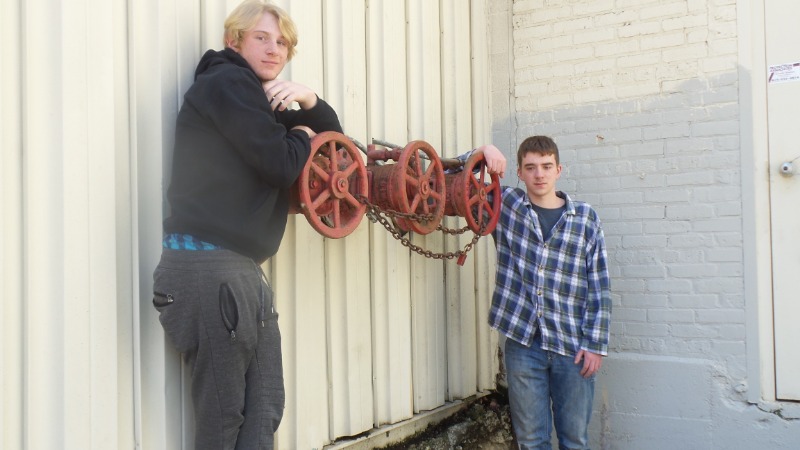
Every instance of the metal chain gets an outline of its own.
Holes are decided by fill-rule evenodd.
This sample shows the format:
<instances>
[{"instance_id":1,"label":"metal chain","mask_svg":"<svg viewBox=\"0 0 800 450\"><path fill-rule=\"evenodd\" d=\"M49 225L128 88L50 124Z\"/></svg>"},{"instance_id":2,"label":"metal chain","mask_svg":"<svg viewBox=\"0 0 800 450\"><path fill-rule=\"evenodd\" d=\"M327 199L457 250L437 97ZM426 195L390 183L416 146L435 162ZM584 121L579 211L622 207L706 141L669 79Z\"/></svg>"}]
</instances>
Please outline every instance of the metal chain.
<instances>
[{"instance_id":1,"label":"metal chain","mask_svg":"<svg viewBox=\"0 0 800 450\"><path fill-rule=\"evenodd\" d=\"M440 224L437 228L437 230L439 230L446 234L455 235L460 235L464 233L470 229L469 226L464 226L463 228L457 229L451 229L444 226Z\"/></svg>"},{"instance_id":2,"label":"metal chain","mask_svg":"<svg viewBox=\"0 0 800 450\"><path fill-rule=\"evenodd\" d=\"M430 258L439 260L444 259L450 259L464 257L474 246L483 234L485 230L486 224L483 224L479 233L474 234L473 239L461 250L453 252L436 253L425 249L410 242L410 239L404 237L402 231L397 229L389 220L395 218L402 218L419 222L427 222L435 217L431 214L423 214L407 213L386 209L381 209L379 206L369 202L365 196L359 194L355 197L367 207L367 218L374 223L378 222L396 239L404 246L421 255ZM445 227L440 224L437 229L445 233L453 235L459 235L469 230L468 226L458 229L452 229Z\"/></svg>"}]
</instances>

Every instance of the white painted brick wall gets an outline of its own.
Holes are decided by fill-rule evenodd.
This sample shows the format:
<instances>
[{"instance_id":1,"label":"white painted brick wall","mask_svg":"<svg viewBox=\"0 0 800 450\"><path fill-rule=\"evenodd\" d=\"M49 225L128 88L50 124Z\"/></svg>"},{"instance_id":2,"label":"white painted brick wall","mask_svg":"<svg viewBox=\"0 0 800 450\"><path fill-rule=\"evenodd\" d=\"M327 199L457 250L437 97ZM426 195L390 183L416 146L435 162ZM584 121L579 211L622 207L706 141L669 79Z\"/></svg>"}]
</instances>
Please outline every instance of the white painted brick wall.
<instances>
[{"instance_id":1,"label":"white painted brick wall","mask_svg":"<svg viewBox=\"0 0 800 450\"><path fill-rule=\"evenodd\" d=\"M559 187L594 205L604 222L612 267L614 301L612 351L630 351L657 355L715 359L728 369L730 375L744 376L744 322L739 131L738 100L736 0L531 0L510 2L512 90L512 112L516 143L532 134L551 134L560 146L565 169ZM513 160L517 148L504 148Z\"/></svg>"}]
</instances>

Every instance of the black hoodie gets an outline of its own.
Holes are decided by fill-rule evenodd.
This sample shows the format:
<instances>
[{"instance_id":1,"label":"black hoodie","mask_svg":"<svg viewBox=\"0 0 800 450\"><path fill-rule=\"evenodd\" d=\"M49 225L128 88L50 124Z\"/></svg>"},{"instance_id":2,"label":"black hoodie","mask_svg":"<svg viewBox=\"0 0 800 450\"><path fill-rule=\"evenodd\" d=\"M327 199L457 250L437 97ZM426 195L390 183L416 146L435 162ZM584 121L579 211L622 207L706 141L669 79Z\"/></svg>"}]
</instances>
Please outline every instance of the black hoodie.
<instances>
[{"instance_id":1,"label":"black hoodie","mask_svg":"<svg viewBox=\"0 0 800 450\"><path fill-rule=\"evenodd\" d=\"M184 101L177 118L171 182L167 194L172 214L164 222L164 232L169 233L185 233L244 255L260 263L276 253L285 230L289 205L289 190L305 165L310 153L310 141L306 133L300 130L290 131L295 125L305 125L318 133L326 131L343 132L336 113L327 103L319 98L315 107L309 110L272 111L259 79L242 57L230 48L222 51L209 50L202 58L195 72L195 81L184 96Z\"/></svg>"}]
</instances>

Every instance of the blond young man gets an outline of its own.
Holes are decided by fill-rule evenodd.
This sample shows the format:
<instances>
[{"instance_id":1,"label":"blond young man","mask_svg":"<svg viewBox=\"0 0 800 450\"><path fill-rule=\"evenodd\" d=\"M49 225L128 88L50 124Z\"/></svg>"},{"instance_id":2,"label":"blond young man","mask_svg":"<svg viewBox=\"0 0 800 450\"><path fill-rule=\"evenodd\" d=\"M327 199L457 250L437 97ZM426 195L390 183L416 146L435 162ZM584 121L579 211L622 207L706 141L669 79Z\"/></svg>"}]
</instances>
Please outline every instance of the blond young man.
<instances>
[{"instance_id":1,"label":"blond young man","mask_svg":"<svg viewBox=\"0 0 800 450\"><path fill-rule=\"evenodd\" d=\"M198 64L193 85L188 90L177 118L171 182L167 194L172 214L165 219L162 258L154 274L154 304L167 337L191 366L196 449L273 449L273 435L282 419L285 400L279 330L272 290L259 265L277 252L286 226L289 207L289 191L310 156L310 138L321 131L342 131L335 111L306 86L277 78L294 53L298 40L294 23L284 10L263 0L244 0L225 20L224 51L208 50ZM294 101L300 109L288 108Z\"/></svg>"}]
</instances>

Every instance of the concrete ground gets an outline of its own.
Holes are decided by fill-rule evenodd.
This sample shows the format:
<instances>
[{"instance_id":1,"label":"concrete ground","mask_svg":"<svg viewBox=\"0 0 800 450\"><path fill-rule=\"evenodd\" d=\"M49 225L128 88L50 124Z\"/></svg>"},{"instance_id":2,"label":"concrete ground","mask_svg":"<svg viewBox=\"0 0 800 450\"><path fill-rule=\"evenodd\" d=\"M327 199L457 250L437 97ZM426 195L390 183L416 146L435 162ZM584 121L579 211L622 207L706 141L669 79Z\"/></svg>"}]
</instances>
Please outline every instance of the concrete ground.
<instances>
[{"instance_id":1,"label":"concrete ground","mask_svg":"<svg viewBox=\"0 0 800 450\"><path fill-rule=\"evenodd\" d=\"M504 392L495 392L477 400L464 410L401 443L382 448L385 450L510 450L516 448L511 429L511 420L507 397Z\"/></svg>"}]
</instances>

